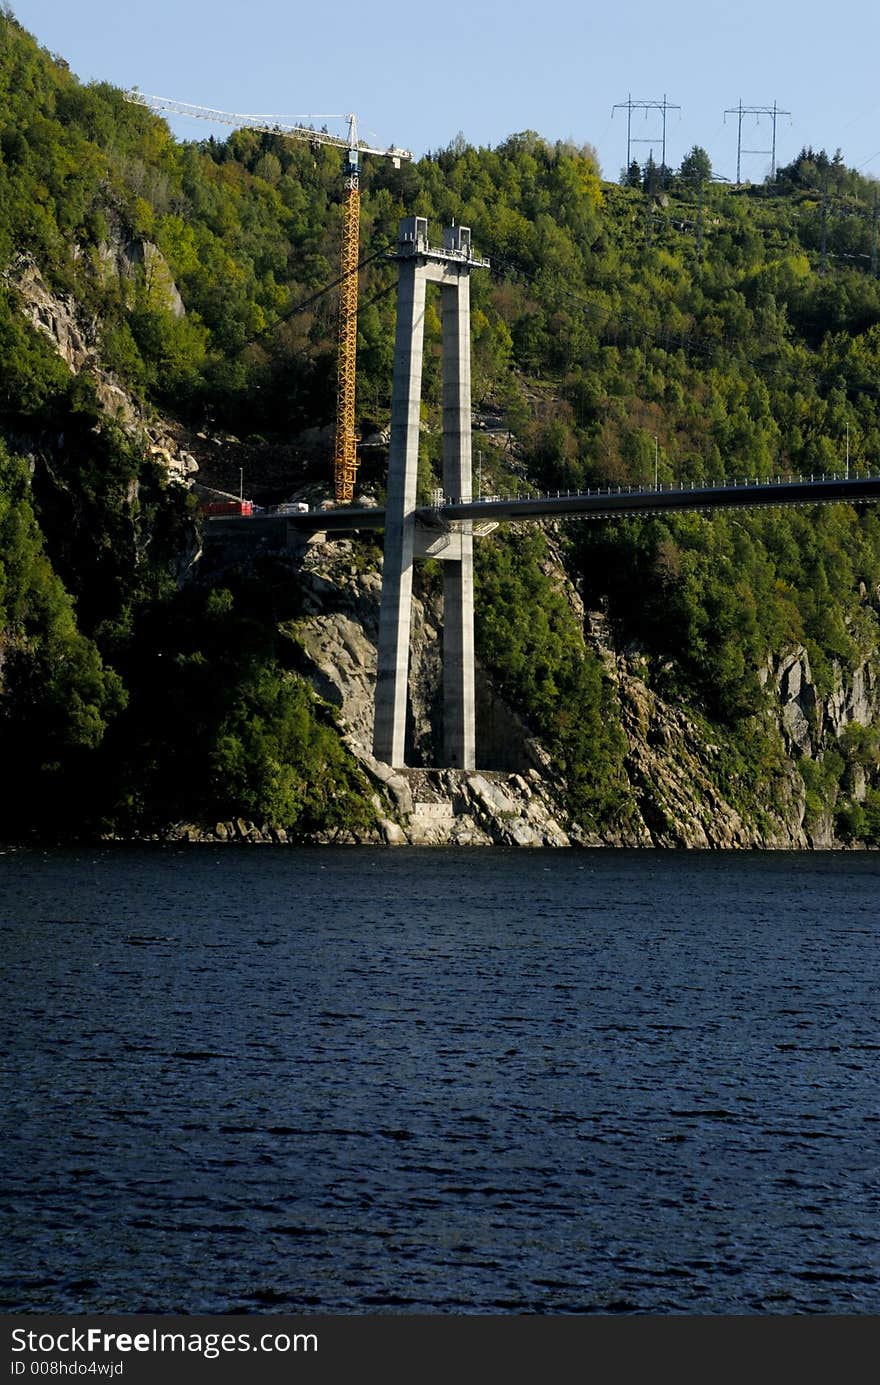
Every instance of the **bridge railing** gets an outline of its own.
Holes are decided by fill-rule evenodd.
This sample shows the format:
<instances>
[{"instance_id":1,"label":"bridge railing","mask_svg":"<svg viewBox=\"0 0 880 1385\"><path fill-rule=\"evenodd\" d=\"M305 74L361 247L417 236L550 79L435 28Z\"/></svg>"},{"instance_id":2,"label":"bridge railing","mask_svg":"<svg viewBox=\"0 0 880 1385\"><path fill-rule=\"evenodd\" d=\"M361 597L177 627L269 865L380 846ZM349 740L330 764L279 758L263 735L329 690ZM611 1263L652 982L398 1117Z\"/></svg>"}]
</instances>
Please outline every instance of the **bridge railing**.
<instances>
[{"instance_id":1,"label":"bridge railing","mask_svg":"<svg viewBox=\"0 0 880 1385\"><path fill-rule=\"evenodd\" d=\"M504 502L576 499L627 494L641 495L679 493L715 492L732 489L757 489L776 486L809 485L843 481L852 482L878 480L876 476L854 476L838 472L806 475L789 473L776 475L768 478L742 477L715 479L698 484L683 481L659 482L656 486L624 485L589 488L585 490L560 490L543 492L527 491L512 492L506 491L468 497L443 496L435 491L431 501L431 508L440 509L446 506L468 504L478 505Z\"/></svg>"}]
</instances>

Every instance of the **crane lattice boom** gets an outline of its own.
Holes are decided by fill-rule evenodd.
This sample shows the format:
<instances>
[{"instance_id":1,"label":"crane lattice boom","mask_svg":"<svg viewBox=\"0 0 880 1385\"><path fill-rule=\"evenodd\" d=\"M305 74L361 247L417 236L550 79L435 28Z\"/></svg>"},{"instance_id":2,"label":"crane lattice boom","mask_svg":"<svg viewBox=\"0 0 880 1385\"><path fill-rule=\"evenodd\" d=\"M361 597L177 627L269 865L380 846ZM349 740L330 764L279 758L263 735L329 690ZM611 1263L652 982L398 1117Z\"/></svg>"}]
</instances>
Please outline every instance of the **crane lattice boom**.
<instances>
[{"instance_id":1,"label":"crane lattice boom","mask_svg":"<svg viewBox=\"0 0 880 1385\"><path fill-rule=\"evenodd\" d=\"M358 139L356 117L352 112L344 116L308 116L305 120L344 119L348 121L348 137L343 137L305 124L267 115L241 115L144 93L136 89L124 93L126 99L158 113L178 114L344 149L347 155L345 174L341 247L341 280L338 333L336 425L334 452L334 498L341 503L353 500L357 463L355 429L355 410L360 198L359 189L359 158L364 154L390 158L396 167L412 157L410 151L393 146L386 149L375 148Z\"/></svg>"},{"instance_id":2,"label":"crane lattice boom","mask_svg":"<svg viewBox=\"0 0 880 1385\"><path fill-rule=\"evenodd\" d=\"M396 161L412 159L411 151L393 146L383 149L372 147L357 138L356 119L354 114L307 115L299 119L262 114L238 114L141 92L135 88L124 93L125 99L159 113L177 114L269 133L280 134L363 154L379 155ZM336 135L324 129L315 129L304 121L343 119L349 122L349 136Z\"/></svg>"}]
</instances>

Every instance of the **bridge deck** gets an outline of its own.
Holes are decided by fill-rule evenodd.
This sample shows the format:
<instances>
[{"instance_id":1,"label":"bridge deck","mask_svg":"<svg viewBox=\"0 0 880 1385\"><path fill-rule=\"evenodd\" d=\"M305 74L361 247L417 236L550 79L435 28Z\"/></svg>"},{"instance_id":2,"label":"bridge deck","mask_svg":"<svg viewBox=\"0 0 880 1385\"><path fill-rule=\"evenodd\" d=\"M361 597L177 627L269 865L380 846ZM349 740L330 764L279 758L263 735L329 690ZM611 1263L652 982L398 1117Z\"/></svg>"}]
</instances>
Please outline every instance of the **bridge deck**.
<instances>
[{"instance_id":1,"label":"bridge deck","mask_svg":"<svg viewBox=\"0 0 880 1385\"><path fill-rule=\"evenodd\" d=\"M592 491L521 498L490 498L473 501L444 500L439 506L417 508L416 517L425 527L441 528L451 520L493 520L579 517L605 519L637 514L648 515L685 511L708 512L725 509L746 509L842 502L857 503L880 501L880 476L852 478L824 477L806 480L751 483L727 483L709 487L636 490L610 488ZM385 509L350 506L337 509L299 514L212 517L206 522L214 532L244 531L266 533L277 532L280 539L287 532L338 532L384 529Z\"/></svg>"}]
</instances>

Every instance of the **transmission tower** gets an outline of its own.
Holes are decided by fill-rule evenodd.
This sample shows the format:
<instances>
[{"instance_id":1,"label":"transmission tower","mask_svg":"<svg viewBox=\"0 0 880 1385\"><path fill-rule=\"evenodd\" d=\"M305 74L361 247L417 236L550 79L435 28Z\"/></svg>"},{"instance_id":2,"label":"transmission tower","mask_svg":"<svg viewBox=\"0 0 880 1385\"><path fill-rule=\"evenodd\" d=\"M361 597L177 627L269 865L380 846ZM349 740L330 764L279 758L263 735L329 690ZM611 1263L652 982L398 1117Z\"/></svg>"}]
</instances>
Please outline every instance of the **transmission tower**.
<instances>
[{"instance_id":1,"label":"transmission tower","mask_svg":"<svg viewBox=\"0 0 880 1385\"><path fill-rule=\"evenodd\" d=\"M680 106L670 103L664 94L662 101L652 100L633 100L630 94L626 102L616 103L612 108L612 118L617 109L627 109L627 149L626 168L630 168L632 144L647 143L653 147L657 141L656 133L653 137L633 137L631 131L633 110L644 110L646 121L648 111L653 110L661 111L662 120L661 147L661 167L665 169L666 165L666 120L667 110L681 110Z\"/></svg>"},{"instance_id":2,"label":"transmission tower","mask_svg":"<svg viewBox=\"0 0 880 1385\"><path fill-rule=\"evenodd\" d=\"M725 122L727 114L738 114L737 163L736 183L741 183L741 157L743 153L752 155L769 154L771 158L771 180L775 178L776 166L776 122L778 116L786 115L790 117L791 113L778 107L774 101L773 107L743 106L741 98L737 107L729 108L724 112ZM759 123L761 115L772 117L772 144L770 149L742 149L742 124L744 115L753 115Z\"/></svg>"}]
</instances>

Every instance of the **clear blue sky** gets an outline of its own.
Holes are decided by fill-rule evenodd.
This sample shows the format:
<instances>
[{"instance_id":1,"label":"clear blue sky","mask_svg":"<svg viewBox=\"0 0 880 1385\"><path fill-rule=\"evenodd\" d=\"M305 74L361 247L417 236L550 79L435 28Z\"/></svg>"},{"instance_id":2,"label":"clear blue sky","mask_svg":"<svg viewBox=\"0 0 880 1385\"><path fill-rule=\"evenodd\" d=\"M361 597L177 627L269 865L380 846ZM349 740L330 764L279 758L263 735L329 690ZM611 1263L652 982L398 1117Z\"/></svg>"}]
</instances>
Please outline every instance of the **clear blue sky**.
<instances>
[{"instance_id":1,"label":"clear blue sky","mask_svg":"<svg viewBox=\"0 0 880 1385\"><path fill-rule=\"evenodd\" d=\"M11 0L16 17L48 50L65 58L82 81L97 79L224 110L294 115L356 111L363 137L381 146L397 143L419 154L448 145L460 131L471 144L496 146L511 133L532 128L545 137L595 145L605 178L616 180L626 160L626 110L611 108L627 99L669 102L666 151L672 168L695 143L707 148L716 172L732 177L736 173L737 118L723 113L734 106L776 106L792 113L776 119L777 163L787 163L805 144L843 151L847 164L880 179L880 97L876 77L880 11L875 0L850 0L841 10L814 0L743 0L722 6L701 0L624 0L599 5L589 0L550 0L530 5L498 0L408 5L386 1L294 4L280 0L154 0L137 6L120 0ZM746 150L770 150L771 120L745 117L741 143ZM655 158L660 158L660 112L633 112L632 137L654 141ZM742 176L760 180L769 169L769 154L742 154ZM208 131L200 122L174 120L173 129L183 138L203 138ZM639 142L631 152L643 162L650 145Z\"/></svg>"}]
</instances>

